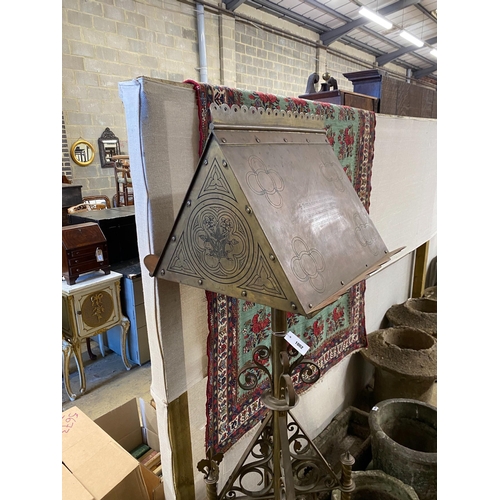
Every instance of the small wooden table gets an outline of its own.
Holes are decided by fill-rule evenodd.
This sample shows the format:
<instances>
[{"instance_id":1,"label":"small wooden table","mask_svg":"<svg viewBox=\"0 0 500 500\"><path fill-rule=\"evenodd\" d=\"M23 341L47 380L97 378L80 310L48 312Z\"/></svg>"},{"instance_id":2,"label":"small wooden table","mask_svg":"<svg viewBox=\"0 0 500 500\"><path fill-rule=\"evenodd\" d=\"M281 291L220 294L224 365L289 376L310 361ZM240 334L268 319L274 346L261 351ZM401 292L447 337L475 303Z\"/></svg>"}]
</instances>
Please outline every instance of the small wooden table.
<instances>
[{"instance_id":1,"label":"small wooden table","mask_svg":"<svg viewBox=\"0 0 500 500\"><path fill-rule=\"evenodd\" d=\"M98 335L117 325L121 327L121 352L123 363L128 371L132 367L126 355L127 335L130 325L129 319L122 314L120 298L120 284L121 274L111 271L109 275L104 275L100 272L91 273L80 277L75 284L69 285L63 280L62 285L62 334L63 370L65 387L71 402L78 396L71 390L69 378L69 367L71 355L75 355L80 381L80 395L86 391L86 382L81 349L81 340Z\"/></svg>"}]
</instances>

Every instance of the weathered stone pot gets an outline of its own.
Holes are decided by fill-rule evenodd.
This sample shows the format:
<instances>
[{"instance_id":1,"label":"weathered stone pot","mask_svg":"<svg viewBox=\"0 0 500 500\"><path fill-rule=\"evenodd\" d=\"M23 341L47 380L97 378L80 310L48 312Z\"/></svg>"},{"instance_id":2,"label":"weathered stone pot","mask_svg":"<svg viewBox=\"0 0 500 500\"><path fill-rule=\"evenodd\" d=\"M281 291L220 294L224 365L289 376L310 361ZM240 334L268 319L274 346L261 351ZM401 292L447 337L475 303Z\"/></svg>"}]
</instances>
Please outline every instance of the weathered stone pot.
<instances>
[{"instance_id":1,"label":"weathered stone pot","mask_svg":"<svg viewBox=\"0 0 500 500\"><path fill-rule=\"evenodd\" d=\"M383 401L372 408L369 414L373 463L373 469L381 470L390 475L413 487L418 496L419 500L436 500L437 496L437 409L433 406L423 402L409 399L397 398Z\"/></svg>"},{"instance_id":2,"label":"weathered stone pot","mask_svg":"<svg viewBox=\"0 0 500 500\"><path fill-rule=\"evenodd\" d=\"M396 304L387 310L386 315L390 327L407 326L423 330L432 335L437 336L437 300L424 297L419 298L413 298L409 299L402 304Z\"/></svg>"},{"instance_id":3,"label":"weathered stone pot","mask_svg":"<svg viewBox=\"0 0 500 500\"><path fill-rule=\"evenodd\" d=\"M352 473L352 478L355 484L355 489L351 496L351 500L420 500L412 487L403 483L402 481L379 470L373 470L371 471L360 471ZM332 500L341 500L341 492L339 488L332 491Z\"/></svg>"},{"instance_id":4,"label":"weathered stone pot","mask_svg":"<svg viewBox=\"0 0 500 500\"><path fill-rule=\"evenodd\" d=\"M428 299L436 300L437 302L437 286L432 286L425 289L424 288L423 296L421 297Z\"/></svg>"},{"instance_id":5,"label":"weathered stone pot","mask_svg":"<svg viewBox=\"0 0 500 500\"><path fill-rule=\"evenodd\" d=\"M368 465L371 461L370 431L368 423L368 413L352 406L350 406L334 417L330 423L313 441L323 456L332 467L336 473L341 473L341 467L340 458L347 450L355 460L352 470L365 470Z\"/></svg>"},{"instance_id":6,"label":"weathered stone pot","mask_svg":"<svg viewBox=\"0 0 500 500\"><path fill-rule=\"evenodd\" d=\"M394 398L405 398L414 399L429 403L433 396L434 386L437 376L437 339L423 330L407 327L393 327L372 332L367 337L368 347L362 350L362 354L375 368L373 394L376 402Z\"/></svg>"}]
</instances>

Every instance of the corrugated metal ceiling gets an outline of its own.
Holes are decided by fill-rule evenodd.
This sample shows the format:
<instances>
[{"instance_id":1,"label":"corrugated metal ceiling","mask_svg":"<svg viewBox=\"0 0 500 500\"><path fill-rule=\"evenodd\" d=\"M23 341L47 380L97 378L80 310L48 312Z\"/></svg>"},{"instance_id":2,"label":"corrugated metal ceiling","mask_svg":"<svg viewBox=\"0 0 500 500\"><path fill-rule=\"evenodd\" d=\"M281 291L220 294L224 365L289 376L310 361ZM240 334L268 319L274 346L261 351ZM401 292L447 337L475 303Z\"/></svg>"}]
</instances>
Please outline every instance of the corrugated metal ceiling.
<instances>
[{"instance_id":1,"label":"corrugated metal ceiling","mask_svg":"<svg viewBox=\"0 0 500 500\"><path fill-rule=\"evenodd\" d=\"M414 78L428 77L437 80L437 59L429 52L433 48L437 49L437 1L433 0L296 0L223 0L228 10L234 11L244 3L257 9L262 9L280 18L284 18L318 33L321 41L326 45L339 41L375 56L380 68L391 62L410 71L410 76ZM392 29L386 29L359 14L359 10L362 5L393 23ZM420 49L399 35L403 29L425 43Z\"/></svg>"}]
</instances>

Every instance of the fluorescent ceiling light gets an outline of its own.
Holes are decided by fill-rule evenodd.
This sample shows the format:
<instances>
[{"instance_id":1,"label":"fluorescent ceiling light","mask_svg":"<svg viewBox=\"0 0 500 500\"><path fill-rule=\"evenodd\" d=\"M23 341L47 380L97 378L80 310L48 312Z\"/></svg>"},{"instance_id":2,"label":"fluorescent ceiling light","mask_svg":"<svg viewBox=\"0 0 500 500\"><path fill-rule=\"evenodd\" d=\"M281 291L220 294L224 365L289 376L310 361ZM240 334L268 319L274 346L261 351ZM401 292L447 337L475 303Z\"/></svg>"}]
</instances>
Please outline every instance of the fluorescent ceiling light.
<instances>
[{"instance_id":1,"label":"fluorescent ceiling light","mask_svg":"<svg viewBox=\"0 0 500 500\"><path fill-rule=\"evenodd\" d=\"M432 49L430 52L430 54L437 58L437 49Z\"/></svg>"},{"instance_id":2,"label":"fluorescent ceiling light","mask_svg":"<svg viewBox=\"0 0 500 500\"><path fill-rule=\"evenodd\" d=\"M361 7L360 11L359 9L359 14L369 19L387 29L391 29L393 25L390 21L387 20L366 8L365 7Z\"/></svg>"},{"instance_id":3,"label":"fluorescent ceiling light","mask_svg":"<svg viewBox=\"0 0 500 500\"><path fill-rule=\"evenodd\" d=\"M404 38L418 47L423 47L424 43L425 42L423 42L406 31L404 30L403 29L400 33L400 36Z\"/></svg>"}]
</instances>

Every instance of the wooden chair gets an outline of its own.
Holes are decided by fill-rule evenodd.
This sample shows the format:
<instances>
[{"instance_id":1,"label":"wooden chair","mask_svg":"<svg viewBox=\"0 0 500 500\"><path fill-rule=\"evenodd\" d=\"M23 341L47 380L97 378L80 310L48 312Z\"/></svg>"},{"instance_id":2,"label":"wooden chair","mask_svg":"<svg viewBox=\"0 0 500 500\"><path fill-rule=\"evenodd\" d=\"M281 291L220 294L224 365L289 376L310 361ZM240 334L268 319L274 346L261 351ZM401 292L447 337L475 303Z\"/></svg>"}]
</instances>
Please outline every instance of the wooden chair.
<instances>
[{"instance_id":1,"label":"wooden chair","mask_svg":"<svg viewBox=\"0 0 500 500\"><path fill-rule=\"evenodd\" d=\"M84 203L88 203L91 207L97 207L91 209L102 209L111 208L111 203L109 197L105 195L96 195L94 196L89 196L83 197L83 201Z\"/></svg>"},{"instance_id":2,"label":"wooden chair","mask_svg":"<svg viewBox=\"0 0 500 500\"><path fill-rule=\"evenodd\" d=\"M111 203L109 199L106 195L98 195L94 196L88 196L82 198L82 203L68 208L68 214L74 214L85 211L100 210L104 209L111 208Z\"/></svg>"},{"instance_id":3,"label":"wooden chair","mask_svg":"<svg viewBox=\"0 0 500 500\"><path fill-rule=\"evenodd\" d=\"M115 177L116 185L116 202L117 206L125 206L134 205L133 188L132 180L130 170L129 155L116 155L111 157L114 162Z\"/></svg>"}]
</instances>

